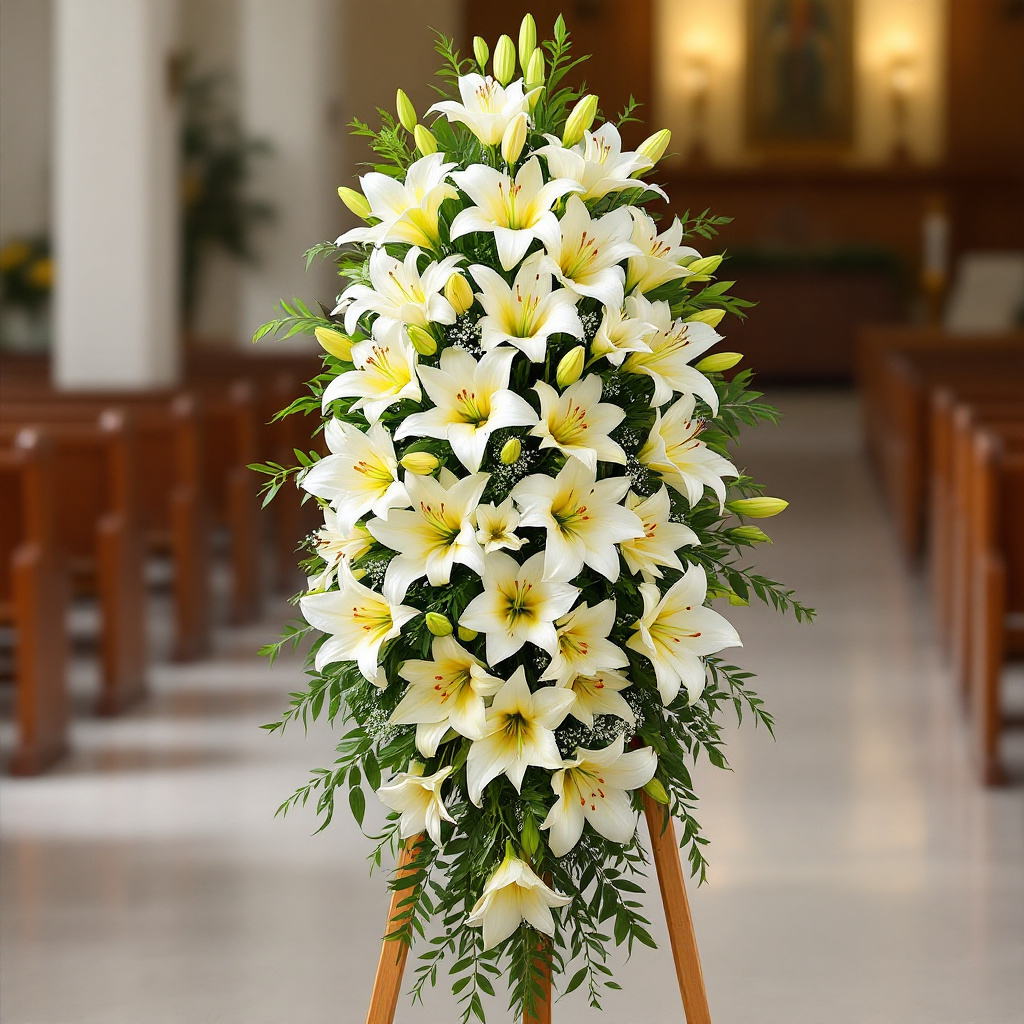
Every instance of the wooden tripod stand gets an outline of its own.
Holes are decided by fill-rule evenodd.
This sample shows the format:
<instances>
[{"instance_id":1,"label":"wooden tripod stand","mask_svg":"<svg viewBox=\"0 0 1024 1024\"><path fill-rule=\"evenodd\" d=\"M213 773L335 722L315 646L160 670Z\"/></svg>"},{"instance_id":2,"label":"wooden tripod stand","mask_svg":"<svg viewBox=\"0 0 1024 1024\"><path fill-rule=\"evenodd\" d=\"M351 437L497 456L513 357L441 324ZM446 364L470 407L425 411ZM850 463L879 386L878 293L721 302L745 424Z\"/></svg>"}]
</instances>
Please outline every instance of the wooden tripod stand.
<instances>
[{"instance_id":1,"label":"wooden tripod stand","mask_svg":"<svg viewBox=\"0 0 1024 1024\"><path fill-rule=\"evenodd\" d=\"M710 1024L710 1014L673 823L670 818L663 831L664 810L644 792L643 802L652 844L652 851L668 927L670 942L687 1024ZM373 988L366 1024L393 1024L409 946L392 941L384 941ZM534 1008L535 1014L524 1017L524 1024L551 1024L551 980L549 972L544 983L544 994ZM399 876L407 868L417 844L414 839L406 842L398 863ZM389 913L389 926L398 913L398 905L407 894L407 890L397 890L392 897Z\"/></svg>"}]
</instances>

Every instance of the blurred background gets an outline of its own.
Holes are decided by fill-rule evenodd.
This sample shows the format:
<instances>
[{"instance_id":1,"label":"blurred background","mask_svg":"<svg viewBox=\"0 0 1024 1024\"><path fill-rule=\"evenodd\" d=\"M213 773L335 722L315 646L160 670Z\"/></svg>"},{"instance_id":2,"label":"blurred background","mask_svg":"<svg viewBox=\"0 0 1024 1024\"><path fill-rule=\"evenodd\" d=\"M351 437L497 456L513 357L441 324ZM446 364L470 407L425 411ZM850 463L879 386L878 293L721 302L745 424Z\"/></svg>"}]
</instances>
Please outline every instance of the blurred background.
<instances>
[{"instance_id":1,"label":"blurred background","mask_svg":"<svg viewBox=\"0 0 1024 1024\"><path fill-rule=\"evenodd\" d=\"M711 210L734 218L700 251L728 253L719 275L758 306L720 328L785 414L781 428L749 437L739 462L792 503L757 562L822 612L813 628L730 608L780 728L778 745L746 728L733 740L734 775L697 766L714 872L693 903L716 1021L1012 1022L1024 1004L1024 744L1024 549L1019 516L1024 498L1024 2L1017 0L519 0L0 0L0 661L4 1019L11 1023L362 1020L387 902L383 877L366 882L367 841L343 818L312 840L313 810L274 821L274 809L315 767L330 765L335 740L326 726L282 739L258 732L304 682L300 662L284 657L272 673L253 654L289 618L296 543L317 525L289 490L262 513L250 463L285 462L310 441L306 422L269 422L319 366L312 338L249 341L282 297L332 305L338 285L327 261L305 266L303 251L353 225L335 190L367 170L368 148L348 130L353 117L375 126L401 86L426 120L440 30L468 52L474 34L493 44L532 10L543 38L563 12L578 52L595 55L579 70L610 118L634 95L643 121L622 131L631 146L660 126L672 129L671 153L657 169L675 212ZM608 1003L624 1022L679 1010L665 950L622 968L626 992ZM426 1018L402 1004L398 1020L457 1019L454 1001L441 991ZM592 1019L570 998L555 1010L560 1021Z\"/></svg>"}]
</instances>

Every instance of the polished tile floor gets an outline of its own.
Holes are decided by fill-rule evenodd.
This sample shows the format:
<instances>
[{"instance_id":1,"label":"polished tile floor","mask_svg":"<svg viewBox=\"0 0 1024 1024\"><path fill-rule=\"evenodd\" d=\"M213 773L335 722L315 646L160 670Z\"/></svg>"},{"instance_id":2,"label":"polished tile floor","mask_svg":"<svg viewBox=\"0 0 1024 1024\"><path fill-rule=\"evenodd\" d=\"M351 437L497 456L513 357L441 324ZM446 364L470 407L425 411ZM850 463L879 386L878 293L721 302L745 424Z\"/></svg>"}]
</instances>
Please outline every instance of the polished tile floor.
<instances>
[{"instance_id":1,"label":"polished tile floor","mask_svg":"<svg viewBox=\"0 0 1024 1024\"><path fill-rule=\"evenodd\" d=\"M741 660L759 671L761 689L778 719L777 741L744 726L731 741L732 773L698 767L703 823L712 842L710 883L691 895L715 1024L1013 1024L1024 1020L1024 784L986 793L972 782L957 703L933 642L922 588L900 562L858 447L855 403L845 394L778 395L787 420L748 442L741 459L794 507L768 527L778 543L763 552L762 568L784 579L821 610L815 627L800 626L762 610L730 610L746 644ZM151 701L122 720L77 722L75 757L43 779L3 781L2 1015L7 1024L346 1024L363 1021L386 903L383 879L367 877L367 844L343 814L326 833L312 837L312 811L274 820L275 806L313 767L331 762L333 737L322 727L272 738L256 728L276 715L286 691L302 684L297 666L281 662L272 672L251 653L282 619L284 608L259 629L223 633L215 659L196 666L155 666ZM683 1020L668 954L641 950L620 972L625 991L607 999L607 1019L625 1023ZM399 1021L454 1022L453 1002L439 990L422 1009L400 1005ZM554 1008L561 1024L603 1019L569 997ZM656 935L665 938L658 905L653 906ZM497 1002L489 1020L509 1020Z\"/></svg>"}]
</instances>

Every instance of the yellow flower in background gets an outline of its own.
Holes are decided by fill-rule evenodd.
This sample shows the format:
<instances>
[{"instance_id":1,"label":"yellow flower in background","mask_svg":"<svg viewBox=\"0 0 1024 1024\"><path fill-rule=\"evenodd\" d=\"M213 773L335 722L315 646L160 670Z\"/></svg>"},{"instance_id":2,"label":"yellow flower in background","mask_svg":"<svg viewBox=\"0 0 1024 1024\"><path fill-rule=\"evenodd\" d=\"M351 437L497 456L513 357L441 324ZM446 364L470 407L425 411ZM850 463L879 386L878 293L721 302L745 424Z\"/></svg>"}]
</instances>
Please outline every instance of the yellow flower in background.
<instances>
[{"instance_id":1,"label":"yellow flower in background","mask_svg":"<svg viewBox=\"0 0 1024 1024\"><path fill-rule=\"evenodd\" d=\"M29 260L32 254L32 249L25 241L15 240L0 248L0 272L6 273Z\"/></svg>"},{"instance_id":2,"label":"yellow flower in background","mask_svg":"<svg viewBox=\"0 0 1024 1024\"><path fill-rule=\"evenodd\" d=\"M52 287L54 275L54 265L52 260L48 258L42 258L35 261L28 269L27 277L30 283L41 290L48 291Z\"/></svg>"}]
</instances>

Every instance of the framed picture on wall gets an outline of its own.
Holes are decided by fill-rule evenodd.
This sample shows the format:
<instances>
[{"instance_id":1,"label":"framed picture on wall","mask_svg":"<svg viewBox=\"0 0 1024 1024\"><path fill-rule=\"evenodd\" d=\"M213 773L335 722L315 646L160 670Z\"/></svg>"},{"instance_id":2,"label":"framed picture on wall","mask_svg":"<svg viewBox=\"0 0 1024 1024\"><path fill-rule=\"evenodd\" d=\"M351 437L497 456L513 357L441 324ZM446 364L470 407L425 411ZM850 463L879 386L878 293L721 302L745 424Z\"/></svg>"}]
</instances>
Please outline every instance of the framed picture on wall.
<instances>
[{"instance_id":1,"label":"framed picture on wall","mask_svg":"<svg viewBox=\"0 0 1024 1024\"><path fill-rule=\"evenodd\" d=\"M841 152L852 145L854 112L853 55L853 0L747 0L747 144L751 149L781 155L822 155Z\"/></svg>"}]
</instances>

